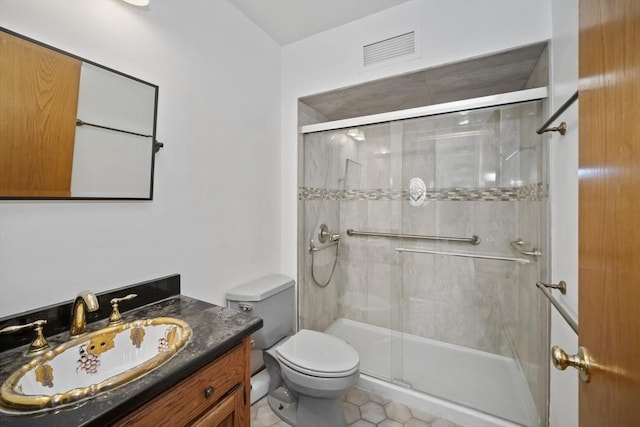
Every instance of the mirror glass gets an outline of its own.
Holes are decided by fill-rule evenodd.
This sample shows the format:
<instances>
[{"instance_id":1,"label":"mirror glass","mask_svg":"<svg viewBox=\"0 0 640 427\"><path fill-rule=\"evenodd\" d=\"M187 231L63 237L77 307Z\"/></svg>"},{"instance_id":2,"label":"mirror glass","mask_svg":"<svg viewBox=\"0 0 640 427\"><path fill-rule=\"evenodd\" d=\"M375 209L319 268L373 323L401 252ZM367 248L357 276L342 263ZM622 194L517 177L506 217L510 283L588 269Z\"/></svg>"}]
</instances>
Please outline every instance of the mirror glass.
<instances>
[{"instance_id":1,"label":"mirror glass","mask_svg":"<svg viewBox=\"0 0 640 427\"><path fill-rule=\"evenodd\" d=\"M156 142L156 119L158 92L157 86L33 40L0 27L0 199L152 199L153 185L154 153L161 144Z\"/></svg>"}]
</instances>

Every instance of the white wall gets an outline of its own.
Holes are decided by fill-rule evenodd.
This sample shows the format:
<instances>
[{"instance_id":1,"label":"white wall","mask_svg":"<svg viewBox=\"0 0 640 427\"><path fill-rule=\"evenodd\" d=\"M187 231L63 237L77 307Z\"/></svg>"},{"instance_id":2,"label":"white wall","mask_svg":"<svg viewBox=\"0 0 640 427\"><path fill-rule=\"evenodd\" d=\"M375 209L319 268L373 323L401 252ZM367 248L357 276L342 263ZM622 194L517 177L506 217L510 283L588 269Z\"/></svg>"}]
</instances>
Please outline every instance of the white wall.
<instances>
[{"instance_id":1,"label":"white wall","mask_svg":"<svg viewBox=\"0 0 640 427\"><path fill-rule=\"evenodd\" d=\"M159 89L158 139L166 144L157 156L153 202L0 201L0 316L73 298L83 288L100 291L173 273L182 273L184 294L222 304L226 289L251 278L280 269L280 125L280 48L227 1L155 1L146 9L135 8L117 0L0 0L0 25L7 28L158 85Z\"/></svg>"},{"instance_id":2,"label":"white wall","mask_svg":"<svg viewBox=\"0 0 640 427\"><path fill-rule=\"evenodd\" d=\"M567 122L568 130L564 137L554 132L550 141L550 172L552 279L555 284L562 279L568 283L567 295L563 296L554 290L554 295L576 318L578 310L578 101L557 120L556 125L563 121ZM550 114L563 104L578 88L578 0L553 0L552 5L552 23L550 105ZM550 374L550 427L573 427L578 425L578 376L576 370L559 371L552 368ZM556 311L552 310L551 345L558 345L571 354L577 352L578 340L576 335Z\"/></svg>"},{"instance_id":3,"label":"white wall","mask_svg":"<svg viewBox=\"0 0 640 427\"><path fill-rule=\"evenodd\" d=\"M295 277L297 268L296 259L296 232L298 139L297 130L297 98L304 96L391 76L545 40L551 38L550 11L550 0L413 0L379 13L285 46L282 52L282 170L281 178L282 194L282 272ZM409 60L363 71L359 62L363 45L407 32L415 31L420 53Z\"/></svg>"}]
</instances>

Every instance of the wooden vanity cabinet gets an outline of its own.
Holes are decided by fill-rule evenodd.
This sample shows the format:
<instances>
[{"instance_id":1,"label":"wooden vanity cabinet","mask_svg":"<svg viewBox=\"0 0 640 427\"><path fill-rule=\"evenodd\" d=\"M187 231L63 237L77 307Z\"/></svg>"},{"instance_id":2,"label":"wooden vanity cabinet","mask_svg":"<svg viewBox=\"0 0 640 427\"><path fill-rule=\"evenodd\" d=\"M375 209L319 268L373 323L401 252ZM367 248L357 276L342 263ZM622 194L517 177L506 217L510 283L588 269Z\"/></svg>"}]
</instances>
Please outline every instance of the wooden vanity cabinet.
<instances>
[{"instance_id":1,"label":"wooden vanity cabinet","mask_svg":"<svg viewBox=\"0 0 640 427\"><path fill-rule=\"evenodd\" d=\"M245 338L242 343L180 382L157 397L115 423L114 426L154 426L243 427L250 427L250 338Z\"/></svg>"}]
</instances>

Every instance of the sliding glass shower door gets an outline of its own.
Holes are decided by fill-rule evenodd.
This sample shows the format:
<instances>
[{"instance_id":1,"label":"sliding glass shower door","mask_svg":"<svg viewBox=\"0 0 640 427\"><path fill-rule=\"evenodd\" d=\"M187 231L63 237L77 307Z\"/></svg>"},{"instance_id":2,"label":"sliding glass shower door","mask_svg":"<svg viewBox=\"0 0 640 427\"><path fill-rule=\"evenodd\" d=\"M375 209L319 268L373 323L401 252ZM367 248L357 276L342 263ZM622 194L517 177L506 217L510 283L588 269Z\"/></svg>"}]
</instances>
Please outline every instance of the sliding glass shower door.
<instances>
[{"instance_id":1,"label":"sliding glass shower door","mask_svg":"<svg viewBox=\"0 0 640 427\"><path fill-rule=\"evenodd\" d=\"M399 291L398 315L402 337L401 362L394 370L400 381L413 389L517 423L531 425L544 418L546 391L544 374L528 365L531 354L540 355L546 348L531 348L546 337L546 312L534 285L544 271L537 259L521 255L512 249L511 243L520 238L539 248L547 232L541 229L546 212L543 144L533 129L540 119L541 102L537 101L406 120L401 122L401 171L397 186L404 192L399 204L398 234L416 236L397 241L394 254L396 264L394 282ZM430 235L433 239L417 238Z\"/></svg>"},{"instance_id":2,"label":"sliding glass shower door","mask_svg":"<svg viewBox=\"0 0 640 427\"><path fill-rule=\"evenodd\" d=\"M300 178L300 327L332 333L353 345L360 354L361 373L422 395L521 425L542 425L546 417L546 343L548 339L548 309L535 288L536 281L546 277L546 257L531 257L514 251L512 241L547 250L546 142L534 133L540 121L542 101L530 101L304 134Z\"/></svg>"}]
</instances>

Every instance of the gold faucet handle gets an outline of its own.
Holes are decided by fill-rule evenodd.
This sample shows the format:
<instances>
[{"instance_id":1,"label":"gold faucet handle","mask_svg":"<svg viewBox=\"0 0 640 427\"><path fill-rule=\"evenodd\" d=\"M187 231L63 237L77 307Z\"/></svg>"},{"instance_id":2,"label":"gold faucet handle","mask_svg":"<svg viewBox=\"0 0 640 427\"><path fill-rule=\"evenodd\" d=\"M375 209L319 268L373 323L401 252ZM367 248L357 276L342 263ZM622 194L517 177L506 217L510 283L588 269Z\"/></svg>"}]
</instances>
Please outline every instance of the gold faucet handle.
<instances>
[{"instance_id":1,"label":"gold faucet handle","mask_svg":"<svg viewBox=\"0 0 640 427\"><path fill-rule=\"evenodd\" d=\"M118 306L120 302L130 300L138 296L136 294L130 294L126 296L119 298L114 298L110 300L112 307L112 312L109 318L108 325L109 326L117 325L123 322L121 314L120 314Z\"/></svg>"},{"instance_id":2,"label":"gold faucet handle","mask_svg":"<svg viewBox=\"0 0 640 427\"><path fill-rule=\"evenodd\" d=\"M43 327L47 322L47 320L42 319L23 325L12 326L6 327L0 330L0 334L8 333L12 333L20 331L27 329L33 329L36 334L36 336L31 343L27 353L29 355L37 354L49 348L49 345L45 338L43 334Z\"/></svg>"}]
</instances>

